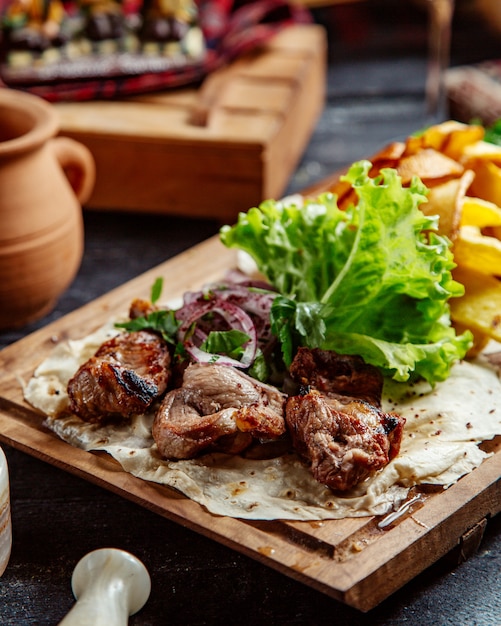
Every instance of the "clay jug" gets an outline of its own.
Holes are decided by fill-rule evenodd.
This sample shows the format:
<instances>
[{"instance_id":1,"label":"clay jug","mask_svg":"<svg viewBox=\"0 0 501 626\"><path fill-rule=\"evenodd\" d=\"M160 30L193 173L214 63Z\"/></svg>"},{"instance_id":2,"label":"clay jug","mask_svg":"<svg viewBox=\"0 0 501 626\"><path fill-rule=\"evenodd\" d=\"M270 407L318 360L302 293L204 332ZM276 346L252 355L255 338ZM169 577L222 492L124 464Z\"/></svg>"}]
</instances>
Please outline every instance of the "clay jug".
<instances>
[{"instance_id":1,"label":"clay jug","mask_svg":"<svg viewBox=\"0 0 501 626\"><path fill-rule=\"evenodd\" d=\"M52 310L60 296L72 282L80 266L83 253L83 225L81 205L90 197L95 181L95 164L90 151L80 143L69 138L58 137L59 120L55 107L39 97L13 89L0 88L0 329L15 328L40 318Z\"/></svg>"}]
</instances>

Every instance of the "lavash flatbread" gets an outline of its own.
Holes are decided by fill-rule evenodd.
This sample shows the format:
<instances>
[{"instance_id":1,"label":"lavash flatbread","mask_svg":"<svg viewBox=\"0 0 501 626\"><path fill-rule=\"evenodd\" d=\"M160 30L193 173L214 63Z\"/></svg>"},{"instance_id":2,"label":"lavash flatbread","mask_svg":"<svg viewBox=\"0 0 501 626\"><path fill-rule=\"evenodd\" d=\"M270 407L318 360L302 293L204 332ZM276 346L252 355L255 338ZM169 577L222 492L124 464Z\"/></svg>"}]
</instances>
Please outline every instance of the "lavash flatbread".
<instances>
[{"instance_id":1,"label":"lavash flatbread","mask_svg":"<svg viewBox=\"0 0 501 626\"><path fill-rule=\"evenodd\" d=\"M151 435L152 414L137 416L128 424L106 427L86 423L75 416L64 415L68 405L67 383L78 367L92 355L103 342L119 332L111 322L83 340L62 342L40 365L24 389L25 400L46 415L45 424L67 443L89 451L105 451L118 461L124 470L142 479L163 484L178 490L214 514L245 519L323 520L386 514L399 506L412 486L426 483L447 487L481 464L488 455L477 444L501 434L501 383L496 372L483 356L472 363L464 361L455 365L449 378L432 389L426 382L409 384L386 381L383 396L383 410L398 412L407 419L400 454L382 470L347 496L339 497L313 479L308 469L294 453L269 460L254 460L222 454L208 454L194 460L168 461L160 458Z\"/></svg>"}]
</instances>

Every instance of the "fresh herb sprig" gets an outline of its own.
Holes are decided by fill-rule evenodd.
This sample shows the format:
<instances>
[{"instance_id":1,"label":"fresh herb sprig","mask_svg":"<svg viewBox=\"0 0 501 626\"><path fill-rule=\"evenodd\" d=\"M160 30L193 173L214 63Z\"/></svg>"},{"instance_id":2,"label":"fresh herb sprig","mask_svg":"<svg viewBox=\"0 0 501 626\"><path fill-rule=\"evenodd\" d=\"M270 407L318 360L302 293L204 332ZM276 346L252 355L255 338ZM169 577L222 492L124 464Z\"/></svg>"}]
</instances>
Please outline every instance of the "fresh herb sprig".
<instances>
[{"instance_id":1,"label":"fresh herb sprig","mask_svg":"<svg viewBox=\"0 0 501 626\"><path fill-rule=\"evenodd\" d=\"M151 312L144 316L138 317L127 322L119 323L114 324L116 327L131 331L149 330L159 333L166 342L175 345L177 342L177 332L181 323L175 316L175 311L171 310L160 310Z\"/></svg>"},{"instance_id":2,"label":"fresh herb sprig","mask_svg":"<svg viewBox=\"0 0 501 626\"><path fill-rule=\"evenodd\" d=\"M177 318L173 309L160 309L152 311L144 316L140 316L123 323L116 323L115 326L130 332L145 330L150 330L159 333L165 341L173 345L177 345L177 333L181 323ZM163 278L158 277L154 282L151 288L150 297L151 304L155 304L159 299L163 289Z\"/></svg>"}]
</instances>

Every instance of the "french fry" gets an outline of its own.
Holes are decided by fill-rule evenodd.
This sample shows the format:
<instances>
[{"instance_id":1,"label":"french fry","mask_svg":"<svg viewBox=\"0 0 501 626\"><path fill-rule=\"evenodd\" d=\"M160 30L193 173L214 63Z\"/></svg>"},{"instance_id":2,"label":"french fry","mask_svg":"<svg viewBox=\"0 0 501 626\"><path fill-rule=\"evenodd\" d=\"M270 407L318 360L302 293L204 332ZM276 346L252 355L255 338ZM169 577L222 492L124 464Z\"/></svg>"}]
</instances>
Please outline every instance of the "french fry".
<instances>
[{"instance_id":1,"label":"french fry","mask_svg":"<svg viewBox=\"0 0 501 626\"><path fill-rule=\"evenodd\" d=\"M450 303L451 319L458 330L467 328L471 330L476 338L477 347L486 341L486 337L501 342L501 282L492 276L472 270L459 267L454 270L454 278L465 286L465 294L459 298L451 298Z\"/></svg>"}]
</instances>

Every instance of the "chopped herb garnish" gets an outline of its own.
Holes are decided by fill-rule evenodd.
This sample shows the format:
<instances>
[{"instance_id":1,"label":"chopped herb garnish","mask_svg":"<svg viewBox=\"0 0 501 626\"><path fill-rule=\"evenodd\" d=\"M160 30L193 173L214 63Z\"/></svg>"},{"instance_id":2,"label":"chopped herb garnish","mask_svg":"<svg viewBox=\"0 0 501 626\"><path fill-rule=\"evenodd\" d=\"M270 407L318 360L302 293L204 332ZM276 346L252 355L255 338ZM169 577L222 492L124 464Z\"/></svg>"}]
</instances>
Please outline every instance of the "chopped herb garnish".
<instances>
[{"instance_id":1,"label":"chopped herb garnish","mask_svg":"<svg viewBox=\"0 0 501 626\"><path fill-rule=\"evenodd\" d=\"M133 319L127 322L114 324L117 327L130 331L149 330L158 332L168 343L175 344L177 340L176 338L178 329L181 323L175 316L175 311L171 310L158 310L150 313L144 316Z\"/></svg>"}]
</instances>

